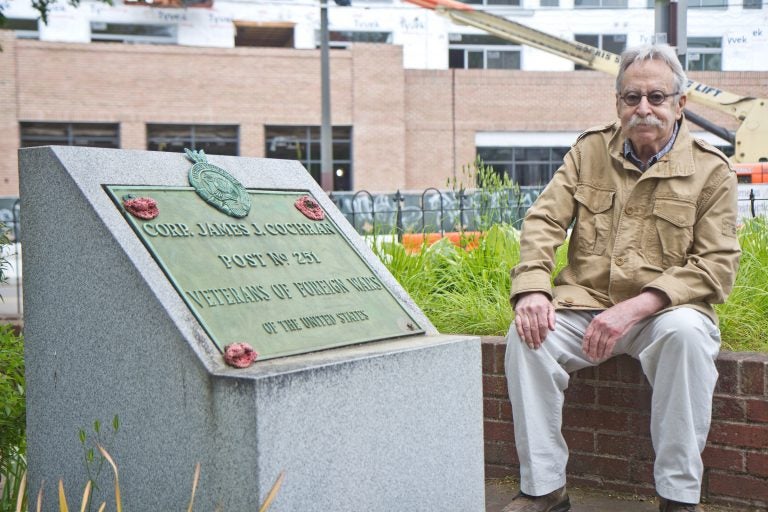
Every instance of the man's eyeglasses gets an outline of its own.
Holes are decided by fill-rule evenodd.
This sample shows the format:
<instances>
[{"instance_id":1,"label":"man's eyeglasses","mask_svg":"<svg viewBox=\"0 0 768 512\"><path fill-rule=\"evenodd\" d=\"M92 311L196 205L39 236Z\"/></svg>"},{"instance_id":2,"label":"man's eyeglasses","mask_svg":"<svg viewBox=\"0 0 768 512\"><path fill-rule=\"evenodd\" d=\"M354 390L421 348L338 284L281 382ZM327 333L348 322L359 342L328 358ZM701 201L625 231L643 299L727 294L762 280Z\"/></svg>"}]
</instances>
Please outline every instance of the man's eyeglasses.
<instances>
[{"instance_id":1,"label":"man's eyeglasses","mask_svg":"<svg viewBox=\"0 0 768 512\"><path fill-rule=\"evenodd\" d=\"M659 90L655 90L645 94L641 94L636 92L629 92L620 97L627 106L636 106L640 103L643 96L645 96L650 104L656 106L662 105L666 100L669 97L675 96L679 94L678 92L667 94Z\"/></svg>"}]
</instances>

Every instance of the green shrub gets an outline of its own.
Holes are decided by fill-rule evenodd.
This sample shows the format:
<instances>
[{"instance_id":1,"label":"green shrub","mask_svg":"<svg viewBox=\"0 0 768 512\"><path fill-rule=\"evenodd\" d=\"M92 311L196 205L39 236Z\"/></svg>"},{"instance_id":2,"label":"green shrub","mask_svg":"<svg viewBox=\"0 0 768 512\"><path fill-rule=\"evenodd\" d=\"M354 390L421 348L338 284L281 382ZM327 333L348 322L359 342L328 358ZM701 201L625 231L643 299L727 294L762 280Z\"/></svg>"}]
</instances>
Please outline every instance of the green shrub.
<instances>
[{"instance_id":1,"label":"green shrub","mask_svg":"<svg viewBox=\"0 0 768 512\"><path fill-rule=\"evenodd\" d=\"M5 470L5 465L8 461L7 454L16 448L23 446L25 435L25 405L23 343L22 337L16 334L11 325L2 325L0 329L0 471Z\"/></svg>"},{"instance_id":2,"label":"green shrub","mask_svg":"<svg viewBox=\"0 0 768 512\"><path fill-rule=\"evenodd\" d=\"M3 492L0 496L0 512L14 509L15 497L13 493L20 481L19 477L25 471L25 437L26 417L24 375L23 340L10 325L2 325L0 329L0 480L3 486Z\"/></svg>"},{"instance_id":3,"label":"green shrub","mask_svg":"<svg viewBox=\"0 0 768 512\"><path fill-rule=\"evenodd\" d=\"M519 262L519 245L518 232L507 224L495 224L481 238L477 249L469 251L454 246L443 240L431 246L424 245L418 253L410 254L398 243L374 243L375 252L440 332L482 335L505 335L514 316L509 303L510 269ZM742 249L741 262L733 290L726 303L715 306L721 321L723 348L727 350L768 352L768 225L765 219L759 218L746 223L739 232ZM567 243L557 250L555 274L566 264Z\"/></svg>"},{"instance_id":4,"label":"green shrub","mask_svg":"<svg viewBox=\"0 0 768 512\"><path fill-rule=\"evenodd\" d=\"M445 238L415 254L408 254L400 243L378 244L379 256L385 261L395 277L404 286L437 328L443 332L474 334L506 332L511 318L511 311L508 305L509 281L509 267L518 257L517 232L509 226L495 225L481 239L476 249L470 251L454 246Z\"/></svg>"},{"instance_id":5,"label":"green shrub","mask_svg":"<svg viewBox=\"0 0 768 512\"><path fill-rule=\"evenodd\" d=\"M724 349L735 351L749 351L768 352L768 291L765 286L768 281L768 226L765 218L759 217L746 223L740 230L739 235L742 252L739 269L733 290L725 303L717 306L716 310L719 316Z\"/></svg>"}]
</instances>

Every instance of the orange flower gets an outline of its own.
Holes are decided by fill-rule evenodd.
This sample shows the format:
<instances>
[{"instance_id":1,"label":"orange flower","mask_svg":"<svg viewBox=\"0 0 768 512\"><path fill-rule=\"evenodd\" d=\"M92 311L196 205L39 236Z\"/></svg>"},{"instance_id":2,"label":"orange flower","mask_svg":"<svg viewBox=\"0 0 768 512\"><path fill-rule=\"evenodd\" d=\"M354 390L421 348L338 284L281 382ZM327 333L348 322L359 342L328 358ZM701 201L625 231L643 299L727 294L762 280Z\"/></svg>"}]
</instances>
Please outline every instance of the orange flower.
<instances>
[{"instance_id":1,"label":"orange flower","mask_svg":"<svg viewBox=\"0 0 768 512\"><path fill-rule=\"evenodd\" d=\"M153 219L159 215L159 211L157 203L154 199L146 197L139 197L137 198L129 195L124 197L123 205L127 211L134 216L145 220L149 220Z\"/></svg>"},{"instance_id":2,"label":"orange flower","mask_svg":"<svg viewBox=\"0 0 768 512\"><path fill-rule=\"evenodd\" d=\"M258 356L258 353L247 343L242 342L240 343L234 343L226 346L224 350L224 359L226 364L238 368L246 368L250 366Z\"/></svg>"},{"instance_id":3,"label":"orange flower","mask_svg":"<svg viewBox=\"0 0 768 512\"><path fill-rule=\"evenodd\" d=\"M304 214L307 218L318 221L324 219L325 214L318 202L315 199L308 195L304 195L295 201L295 207Z\"/></svg>"}]
</instances>

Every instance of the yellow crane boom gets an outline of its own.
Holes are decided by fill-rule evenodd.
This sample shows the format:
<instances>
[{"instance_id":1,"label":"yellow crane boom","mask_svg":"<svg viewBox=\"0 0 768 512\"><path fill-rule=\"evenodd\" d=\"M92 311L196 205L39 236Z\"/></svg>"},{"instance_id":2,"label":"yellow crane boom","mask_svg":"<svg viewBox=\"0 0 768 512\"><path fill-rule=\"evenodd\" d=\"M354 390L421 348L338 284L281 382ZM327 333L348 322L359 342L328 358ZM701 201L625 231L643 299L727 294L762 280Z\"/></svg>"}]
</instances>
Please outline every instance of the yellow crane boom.
<instances>
[{"instance_id":1,"label":"yellow crane boom","mask_svg":"<svg viewBox=\"0 0 768 512\"><path fill-rule=\"evenodd\" d=\"M495 36L550 53L572 61L580 65L616 76L619 70L619 56L585 44L560 38L503 17L479 10L456 0L404 0L410 3L433 10L459 24L475 27ZM736 162L751 162L768 161L768 99L738 95L689 79L685 92L690 101L727 113L741 122L734 135L690 112L685 115L692 121L734 144L734 155L732 159Z\"/></svg>"}]
</instances>

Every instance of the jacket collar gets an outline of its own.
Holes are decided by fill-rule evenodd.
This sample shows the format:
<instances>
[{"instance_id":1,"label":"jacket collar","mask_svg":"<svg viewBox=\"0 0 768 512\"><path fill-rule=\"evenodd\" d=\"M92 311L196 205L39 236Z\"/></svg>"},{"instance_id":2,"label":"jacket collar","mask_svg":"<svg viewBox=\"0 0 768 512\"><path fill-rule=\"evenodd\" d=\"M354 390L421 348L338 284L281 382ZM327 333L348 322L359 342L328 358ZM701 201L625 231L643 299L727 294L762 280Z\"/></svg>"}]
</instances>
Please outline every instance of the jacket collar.
<instances>
[{"instance_id":1,"label":"jacket collar","mask_svg":"<svg viewBox=\"0 0 768 512\"><path fill-rule=\"evenodd\" d=\"M692 150L692 138L683 115L680 121L677 136L671 150L664 155L642 174L642 178L664 178L688 176L695 172L694 160ZM609 151L613 159L619 162L622 167L628 171L640 172L637 166L623 155L624 137L621 132L620 120L614 123L614 132L609 142Z\"/></svg>"}]
</instances>

